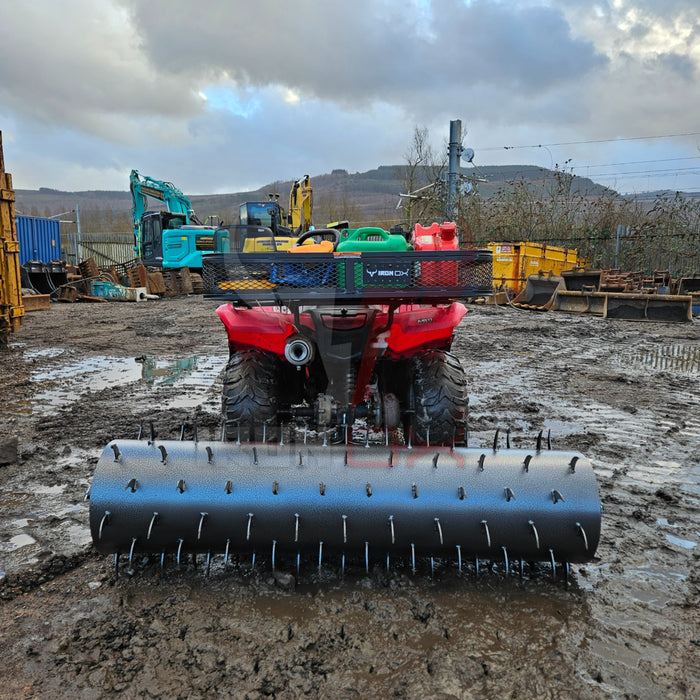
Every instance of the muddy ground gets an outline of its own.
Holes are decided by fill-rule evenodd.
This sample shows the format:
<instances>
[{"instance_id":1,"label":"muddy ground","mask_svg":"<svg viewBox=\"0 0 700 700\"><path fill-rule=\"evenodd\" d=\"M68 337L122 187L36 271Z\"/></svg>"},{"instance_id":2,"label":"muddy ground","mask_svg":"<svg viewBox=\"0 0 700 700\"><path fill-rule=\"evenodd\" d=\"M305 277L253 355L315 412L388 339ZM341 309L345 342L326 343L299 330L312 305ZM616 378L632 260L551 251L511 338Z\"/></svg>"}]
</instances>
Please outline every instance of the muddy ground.
<instances>
[{"instance_id":1,"label":"muddy ground","mask_svg":"<svg viewBox=\"0 0 700 700\"><path fill-rule=\"evenodd\" d=\"M322 580L304 575L294 590L262 565L251 573L246 562L226 572L216 564L207 580L202 568L160 573L156 567L114 580L111 561L92 550L85 497L99 453L112 437L135 438L139 424L153 419L161 437L178 437L181 424L197 423L200 437L218 439L221 373L227 354L225 336L213 303L194 297L131 304L54 304L49 311L30 314L7 350L0 351L0 444L0 507L0 698L199 697L438 697L700 698L699 557L700 525L700 325L644 323L473 306L459 330L454 348L469 370L471 403L471 445L490 445L495 428L510 426L515 445L532 444L539 429L551 429L555 447L579 449L593 460L604 508L602 537L595 562L572 568L570 586L550 580L546 569L520 577L484 562L478 580L469 565L460 578L455 567L421 568L414 577L407 563L399 564L388 578L381 565L368 576L359 568L341 580L329 567Z\"/></svg>"}]
</instances>

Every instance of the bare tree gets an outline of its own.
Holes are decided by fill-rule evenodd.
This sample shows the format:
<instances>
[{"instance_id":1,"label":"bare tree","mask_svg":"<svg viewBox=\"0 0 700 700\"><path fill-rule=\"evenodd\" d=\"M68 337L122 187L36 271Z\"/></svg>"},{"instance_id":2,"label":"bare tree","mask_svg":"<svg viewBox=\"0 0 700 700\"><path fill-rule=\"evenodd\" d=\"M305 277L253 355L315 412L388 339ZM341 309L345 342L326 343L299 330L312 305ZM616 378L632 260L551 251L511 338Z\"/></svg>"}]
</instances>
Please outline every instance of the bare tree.
<instances>
[{"instance_id":1,"label":"bare tree","mask_svg":"<svg viewBox=\"0 0 700 700\"><path fill-rule=\"evenodd\" d=\"M410 228L418 221L438 217L442 208L440 186L440 174L446 164L443 156L442 162L438 162L429 140L429 132L427 128L415 126L410 146L404 155L405 161L401 174L405 197L402 200L404 207L406 227Z\"/></svg>"}]
</instances>

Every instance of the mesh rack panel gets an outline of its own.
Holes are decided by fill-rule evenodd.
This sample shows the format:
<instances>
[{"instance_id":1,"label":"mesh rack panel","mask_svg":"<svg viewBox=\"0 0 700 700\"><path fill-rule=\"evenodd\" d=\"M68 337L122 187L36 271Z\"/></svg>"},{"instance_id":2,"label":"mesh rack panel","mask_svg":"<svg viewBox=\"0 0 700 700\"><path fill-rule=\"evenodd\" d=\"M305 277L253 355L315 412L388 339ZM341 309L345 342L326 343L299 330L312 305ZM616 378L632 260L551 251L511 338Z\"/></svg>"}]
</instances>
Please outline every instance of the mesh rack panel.
<instances>
[{"instance_id":1,"label":"mesh rack panel","mask_svg":"<svg viewBox=\"0 0 700 700\"><path fill-rule=\"evenodd\" d=\"M474 249L448 252L428 251L309 254L280 252L239 254L234 253L205 255L203 262L204 297L246 305L258 304L267 305L375 303L437 303L492 294L492 254L490 250Z\"/></svg>"}]
</instances>

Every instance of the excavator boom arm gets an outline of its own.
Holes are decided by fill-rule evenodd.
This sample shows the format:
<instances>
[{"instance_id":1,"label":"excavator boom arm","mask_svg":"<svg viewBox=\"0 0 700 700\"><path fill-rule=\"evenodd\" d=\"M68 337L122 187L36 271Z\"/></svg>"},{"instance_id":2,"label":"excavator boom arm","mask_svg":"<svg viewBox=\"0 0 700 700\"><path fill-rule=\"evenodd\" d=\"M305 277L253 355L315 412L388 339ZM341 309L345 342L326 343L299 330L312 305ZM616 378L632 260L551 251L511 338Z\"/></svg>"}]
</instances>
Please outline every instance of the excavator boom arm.
<instances>
[{"instance_id":1,"label":"excavator boom arm","mask_svg":"<svg viewBox=\"0 0 700 700\"><path fill-rule=\"evenodd\" d=\"M288 213L288 221L289 225L296 234L300 234L304 233L310 229L312 222L312 189L309 175L305 175L302 179L294 182L290 191Z\"/></svg>"}]
</instances>

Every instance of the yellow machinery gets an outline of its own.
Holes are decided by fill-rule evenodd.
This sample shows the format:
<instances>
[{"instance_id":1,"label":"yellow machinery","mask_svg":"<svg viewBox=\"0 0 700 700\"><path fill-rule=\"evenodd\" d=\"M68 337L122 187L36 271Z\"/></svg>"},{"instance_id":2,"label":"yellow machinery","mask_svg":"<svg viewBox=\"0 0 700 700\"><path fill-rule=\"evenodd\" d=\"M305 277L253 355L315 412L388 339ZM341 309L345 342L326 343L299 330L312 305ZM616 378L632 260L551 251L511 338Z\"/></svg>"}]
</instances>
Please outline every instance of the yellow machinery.
<instances>
[{"instance_id":1,"label":"yellow machinery","mask_svg":"<svg viewBox=\"0 0 700 700\"><path fill-rule=\"evenodd\" d=\"M246 237L243 244L242 253L255 253L279 251L287 251L297 240L297 236L273 236L271 229L264 229L264 234L253 237Z\"/></svg>"},{"instance_id":2,"label":"yellow machinery","mask_svg":"<svg viewBox=\"0 0 700 700\"><path fill-rule=\"evenodd\" d=\"M493 255L493 280L495 289L508 291L513 295L517 295L522 291L529 276L540 272L560 275L563 271L585 266L587 260L578 257L578 250L545 245L541 243L525 242L516 243L488 243Z\"/></svg>"},{"instance_id":3,"label":"yellow machinery","mask_svg":"<svg viewBox=\"0 0 700 700\"><path fill-rule=\"evenodd\" d=\"M295 244L298 236L302 235L312 228L312 189L309 175L305 175L302 179L293 182L289 195L289 206L287 212L279 205L279 194L270 194L268 202L243 202L239 208L240 226L220 227L229 230L229 246L246 253L285 251ZM225 243L221 250L227 250Z\"/></svg>"},{"instance_id":4,"label":"yellow machinery","mask_svg":"<svg viewBox=\"0 0 700 700\"><path fill-rule=\"evenodd\" d=\"M296 233L301 234L309 230L312 224L312 189L309 175L305 175L302 179L294 182L290 191L289 198L288 217L288 224Z\"/></svg>"},{"instance_id":5,"label":"yellow machinery","mask_svg":"<svg viewBox=\"0 0 700 700\"><path fill-rule=\"evenodd\" d=\"M0 131L0 343L5 343L10 332L17 332L20 328L24 314L24 308L22 302L19 263L19 244L17 239L14 204L15 198L11 175L5 172L4 160L2 146L2 135Z\"/></svg>"}]
</instances>

